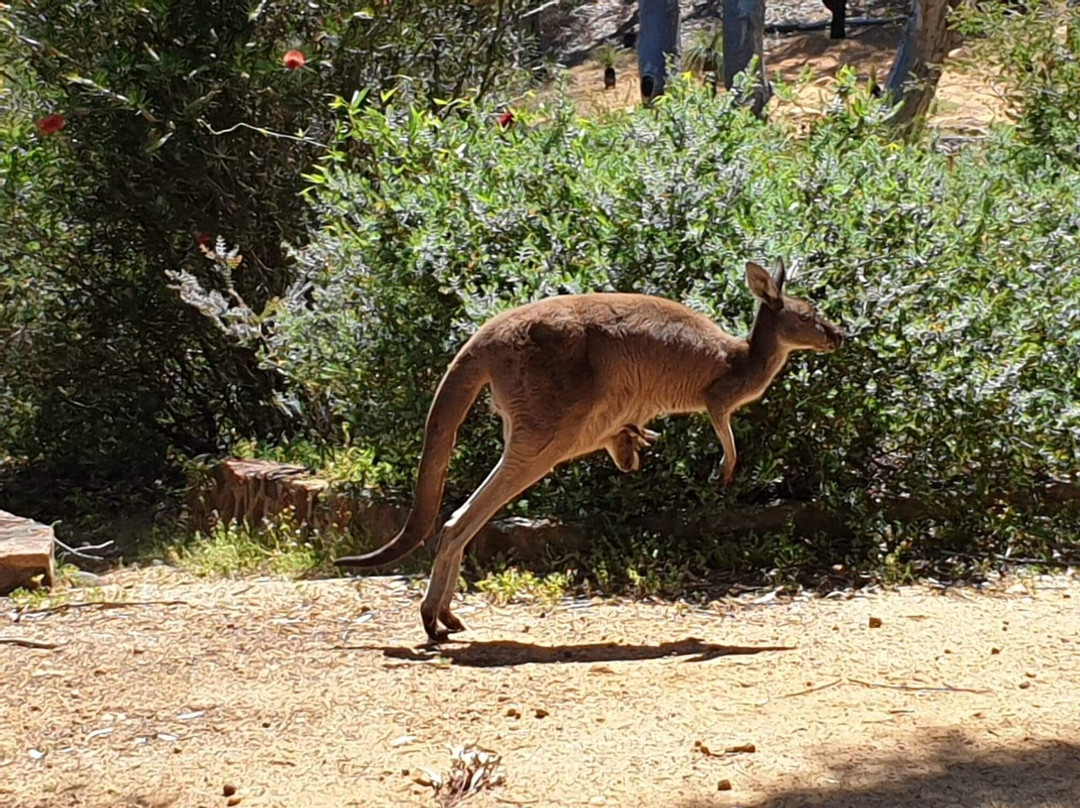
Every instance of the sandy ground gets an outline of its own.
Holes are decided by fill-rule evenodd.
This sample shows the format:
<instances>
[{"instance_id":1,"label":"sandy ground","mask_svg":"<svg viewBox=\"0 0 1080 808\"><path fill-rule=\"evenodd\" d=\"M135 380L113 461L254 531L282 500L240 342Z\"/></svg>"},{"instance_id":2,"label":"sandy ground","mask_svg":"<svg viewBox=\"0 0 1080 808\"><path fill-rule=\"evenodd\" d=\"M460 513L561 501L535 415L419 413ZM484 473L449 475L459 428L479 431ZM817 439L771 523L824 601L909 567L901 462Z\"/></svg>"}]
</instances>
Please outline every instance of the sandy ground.
<instances>
[{"instance_id":1,"label":"sandy ground","mask_svg":"<svg viewBox=\"0 0 1080 808\"><path fill-rule=\"evenodd\" d=\"M862 83L874 74L879 83L884 83L895 55L902 31L901 25L853 29L845 40L830 40L827 30L766 38L766 67L770 77L781 76L786 83L796 84L805 69L813 76L812 81L800 87L795 104L775 100L770 107L783 115L818 115L835 96L835 76L842 66L852 67ZM989 123L1007 121L1004 97L1006 87L985 74L966 69L972 55L967 47L960 47L949 55L928 121L933 128L952 134L984 134ZM617 65L618 82L615 88L603 90L603 66L593 60L570 69L569 92L581 114L593 115L602 110L634 108L640 102L636 57L633 52L625 52Z\"/></svg>"},{"instance_id":2,"label":"sandy ground","mask_svg":"<svg viewBox=\"0 0 1080 808\"><path fill-rule=\"evenodd\" d=\"M438 806L455 802L419 781L451 769L450 745L476 744L501 756L502 783L469 796L466 805L723 807L732 806L1080 806L1080 577L1009 578L995 591L918 587L855 596L727 599L704 607L614 600L495 606L471 595L458 608L471 630L437 652L424 647L417 611L420 590L402 578L349 581L198 581L167 567L114 573L100 596L120 604L16 616L13 603L0 599L0 636L56 644L55 649L0 644L0 806L52 808L71 806L225 806L228 784L242 806Z\"/></svg>"}]
</instances>

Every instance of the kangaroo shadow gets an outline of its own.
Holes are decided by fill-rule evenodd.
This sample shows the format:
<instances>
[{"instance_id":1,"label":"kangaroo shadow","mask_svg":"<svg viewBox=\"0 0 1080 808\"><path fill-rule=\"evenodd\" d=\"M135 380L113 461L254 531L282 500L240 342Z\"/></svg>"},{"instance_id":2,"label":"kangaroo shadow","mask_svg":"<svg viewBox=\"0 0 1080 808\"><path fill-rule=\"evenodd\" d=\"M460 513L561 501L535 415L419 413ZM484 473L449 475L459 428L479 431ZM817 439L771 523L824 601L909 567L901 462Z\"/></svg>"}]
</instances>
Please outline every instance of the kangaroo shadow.
<instances>
[{"instance_id":1,"label":"kangaroo shadow","mask_svg":"<svg viewBox=\"0 0 1080 808\"><path fill-rule=\"evenodd\" d=\"M926 755L920 755L916 748L901 756L890 756L874 759L855 753L848 761L832 767L836 786L818 786L779 792L762 801L741 803L747 808L941 808L956 806L967 808L1077 808L1080 804L1080 745L1058 741L1035 742L1022 749L972 750L965 744L960 732L953 731ZM730 800L722 798L704 798L672 804L670 808L728 808Z\"/></svg>"},{"instance_id":2,"label":"kangaroo shadow","mask_svg":"<svg viewBox=\"0 0 1080 808\"><path fill-rule=\"evenodd\" d=\"M597 663L623 661L644 661L675 657L687 657L686 662L702 662L722 657L794 650L786 646L737 646L713 644L693 637L683 640L652 645L608 643L591 643L548 646L504 640L471 642L414 648L386 646L345 646L344 650L373 650L391 658L409 661L424 662L439 658L449 659L451 664L479 668L507 667L528 664L552 664Z\"/></svg>"}]
</instances>

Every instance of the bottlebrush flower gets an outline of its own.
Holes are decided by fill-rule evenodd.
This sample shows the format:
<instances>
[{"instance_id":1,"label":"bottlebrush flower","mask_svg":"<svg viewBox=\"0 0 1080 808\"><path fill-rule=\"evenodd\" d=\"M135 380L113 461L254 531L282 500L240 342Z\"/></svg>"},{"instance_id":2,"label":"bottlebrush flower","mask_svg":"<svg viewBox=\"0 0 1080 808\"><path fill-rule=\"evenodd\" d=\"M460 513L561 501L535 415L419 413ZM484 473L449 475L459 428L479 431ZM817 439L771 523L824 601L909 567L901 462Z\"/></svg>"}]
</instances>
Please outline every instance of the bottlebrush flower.
<instances>
[{"instance_id":1,"label":"bottlebrush flower","mask_svg":"<svg viewBox=\"0 0 1080 808\"><path fill-rule=\"evenodd\" d=\"M39 132L43 136L48 136L56 133L63 129L66 124L66 118L61 114L55 113L46 116L36 121L36 126Z\"/></svg>"},{"instance_id":2,"label":"bottlebrush flower","mask_svg":"<svg viewBox=\"0 0 1080 808\"><path fill-rule=\"evenodd\" d=\"M303 67L306 63L306 59L304 55L301 51L293 49L288 51L284 54L283 61L284 66L290 70L295 70Z\"/></svg>"}]
</instances>

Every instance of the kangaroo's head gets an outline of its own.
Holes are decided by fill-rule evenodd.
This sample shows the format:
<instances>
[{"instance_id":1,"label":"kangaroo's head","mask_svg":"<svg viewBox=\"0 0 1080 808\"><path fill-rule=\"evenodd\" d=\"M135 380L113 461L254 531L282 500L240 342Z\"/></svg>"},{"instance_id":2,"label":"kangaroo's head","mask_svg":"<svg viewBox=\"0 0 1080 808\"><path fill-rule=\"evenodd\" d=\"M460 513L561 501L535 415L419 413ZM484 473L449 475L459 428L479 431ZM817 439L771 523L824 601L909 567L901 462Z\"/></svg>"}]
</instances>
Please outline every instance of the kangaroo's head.
<instances>
[{"instance_id":1,"label":"kangaroo's head","mask_svg":"<svg viewBox=\"0 0 1080 808\"><path fill-rule=\"evenodd\" d=\"M748 262L746 269L747 279L750 290L761 302L758 316L763 325L770 325L778 341L789 350L812 350L826 352L834 351L842 345L844 339L842 329L821 317L809 301L783 294L786 271L782 261L773 275L755 262Z\"/></svg>"}]
</instances>

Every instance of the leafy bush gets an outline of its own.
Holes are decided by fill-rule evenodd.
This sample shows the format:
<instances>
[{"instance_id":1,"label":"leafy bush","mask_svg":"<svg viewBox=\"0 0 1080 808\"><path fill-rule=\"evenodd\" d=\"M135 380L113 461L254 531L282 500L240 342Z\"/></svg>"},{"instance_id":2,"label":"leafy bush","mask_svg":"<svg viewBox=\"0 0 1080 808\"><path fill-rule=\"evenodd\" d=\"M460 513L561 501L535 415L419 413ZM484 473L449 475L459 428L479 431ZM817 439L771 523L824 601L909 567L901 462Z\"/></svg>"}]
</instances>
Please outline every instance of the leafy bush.
<instances>
[{"instance_id":1,"label":"leafy bush","mask_svg":"<svg viewBox=\"0 0 1080 808\"><path fill-rule=\"evenodd\" d=\"M395 0L393 6L273 0L225 5L205 0L88 3L81 0L43 0L5 8L0 116L0 184L0 436L0 450L47 461L57 473L128 476L159 471L168 447L192 454L217 451L239 436L281 436L292 428L292 415L275 404L282 393L279 376L260 368L251 346L236 344L177 296L166 273L181 268L210 283L211 267L200 251L223 236L244 251L231 279L244 300L257 307L283 292L294 279L282 243L302 244L313 217L300 196L304 177L335 126L327 98L365 93L375 102L391 87L422 104L448 97L510 91L528 63L529 47L514 23L525 3L476 4L468 0Z\"/></svg>"},{"instance_id":2,"label":"leafy bush","mask_svg":"<svg viewBox=\"0 0 1080 808\"><path fill-rule=\"evenodd\" d=\"M980 6L963 6L958 10L955 24L959 31L973 36L974 62L982 71L991 66L1007 79L1008 85L1004 97L1017 126L1019 137L1026 147L1018 156L1039 165L1063 163L1075 168L1080 162L1080 7L1060 0L1034 0L1020 13L1007 4L987 4Z\"/></svg>"},{"instance_id":3,"label":"leafy bush","mask_svg":"<svg viewBox=\"0 0 1080 808\"><path fill-rule=\"evenodd\" d=\"M852 339L834 356L797 354L762 402L740 411L734 422L741 463L734 487L720 491L714 479L721 452L706 418L671 418L640 475L619 475L603 455L570 464L527 493L512 511L595 521L605 559L666 559L696 569L753 562L790 568L831 563L895 566L948 551L1044 550L1065 523L1039 503L1048 482L1076 480L1080 426L1080 218L1074 170L1018 168L1010 134L952 157L893 141L881 128L886 111L846 75L842 107L799 138L689 84L679 82L655 109L586 122L565 105L518 112L516 124L504 130L479 113L446 118L403 105L380 111L348 105L349 126L312 181L323 230L296 256L304 287L273 314L267 358L397 473L392 481L406 493L418 458L426 409L446 364L471 331L499 310L550 294L626 289L678 298L739 334L746 334L754 308L741 276L745 259L783 257L796 268L790 288L817 300L826 315L846 324ZM736 506L779 498L816 502L851 530L831 542L766 539L740 548L711 535L708 526ZM497 421L481 410L463 431L448 499L458 502L481 480L500 452ZM659 510L687 513L704 527L702 540L634 532L626 526ZM359 141L376 156L364 173L340 168L343 157Z\"/></svg>"}]
</instances>

